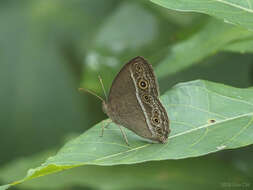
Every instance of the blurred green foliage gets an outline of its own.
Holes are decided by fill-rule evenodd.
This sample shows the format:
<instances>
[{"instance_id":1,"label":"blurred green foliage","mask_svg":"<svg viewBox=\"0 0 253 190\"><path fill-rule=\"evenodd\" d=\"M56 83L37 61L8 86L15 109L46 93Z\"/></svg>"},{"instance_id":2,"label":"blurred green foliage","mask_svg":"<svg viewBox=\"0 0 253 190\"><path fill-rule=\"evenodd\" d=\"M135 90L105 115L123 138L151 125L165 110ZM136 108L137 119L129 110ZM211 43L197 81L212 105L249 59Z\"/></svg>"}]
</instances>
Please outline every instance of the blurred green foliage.
<instances>
[{"instance_id":1,"label":"blurred green foliage","mask_svg":"<svg viewBox=\"0 0 253 190\"><path fill-rule=\"evenodd\" d=\"M107 117L101 111L101 102L89 95L80 93L77 89L81 86L94 90L103 95L96 75L101 75L108 90L114 77L124 63L135 56L139 55L143 56L153 64L159 77L160 88L163 93L177 83L201 78L242 88L253 86L253 79L252 32L242 28L223 23L203 14L195 13L183 13L163 8L148 1L142 0L137 1L131 0L120 1L112 0L35 0L1 0L0 5L0 158L0 184L4 184L23 177L27 169L38 166L49 155L54 155L55 151L49 153L46 151L59 149L68 139L82 133L96 123ZM240 150L228 151L196 159L175 160L143 164L134 166L100 167L90 167L77 170L69 170L66 176L67 180L66 185L60 185L65 178L47 177L45 182L38 180L33 183L15 187L19 189L92 189L163 189L173 188L184 189L188 187L194 189L200 189L208 186L218 189L229 189L229 185L241 185L252 182L253 170L249 160L252 156L252 146ZM156 180L154 185L145 185L145 179L151 180L147 168L160 175L155 176L163 181ZM114 171L119 173L125 179L124 183L118 183ZM115 180L104 180L109 175L115 176ZM57 184L54 186L43 186L46 184ZM23 172L17 179L15 175ZM134 180L133 186L128 185ZM133 180L132 174L137 174ZM214 179L216 174L222 174ZM211 42L202 46L206 41ZM208 175L202 177L203 172ZM251 18L252 13L247 17Z\"/></svg>"}]
</instances>

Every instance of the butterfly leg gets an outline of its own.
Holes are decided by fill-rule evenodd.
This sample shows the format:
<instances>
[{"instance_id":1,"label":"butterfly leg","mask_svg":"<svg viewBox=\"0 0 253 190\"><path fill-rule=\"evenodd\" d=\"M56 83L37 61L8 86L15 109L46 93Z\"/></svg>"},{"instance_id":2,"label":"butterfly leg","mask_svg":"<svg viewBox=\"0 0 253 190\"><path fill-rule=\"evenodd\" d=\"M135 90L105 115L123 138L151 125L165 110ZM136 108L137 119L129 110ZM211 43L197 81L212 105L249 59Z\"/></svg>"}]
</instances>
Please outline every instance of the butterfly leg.
<instances>
[{"instance_id":1,"label":"butterfly leg","mask_svg":"<svg viewBox=\"0 0 253 190\"><path fill-rule=\"evenodd\" d=\"M104 132L104 128L107 128L112 121L111 120L107 120L103 122L102 125L102 129L100 137L103 137Z\"/></svg>"},{"instance_id":2,"label":"butterfly leg","mask_svg":"<svg viewBox=\"0 0 253 190\"><path fill-rule=\"evenodd\" d=\"M125 141L128 146L130 146L128 142L128 140L126 134L120 125L118 125L120 129Z\"/></svg>"},{"instance_id":3,"label":"butterfly leg","mask_svg":"<svg viewBox=\"0 0 253 190\"><path fill-rule=\"evenodd\" d=\"M112 120L111 119L107 119L105 122L107 123L105 124L104 128L108 128L110 123L112 123Z\"/></svg>"}]
</instances>

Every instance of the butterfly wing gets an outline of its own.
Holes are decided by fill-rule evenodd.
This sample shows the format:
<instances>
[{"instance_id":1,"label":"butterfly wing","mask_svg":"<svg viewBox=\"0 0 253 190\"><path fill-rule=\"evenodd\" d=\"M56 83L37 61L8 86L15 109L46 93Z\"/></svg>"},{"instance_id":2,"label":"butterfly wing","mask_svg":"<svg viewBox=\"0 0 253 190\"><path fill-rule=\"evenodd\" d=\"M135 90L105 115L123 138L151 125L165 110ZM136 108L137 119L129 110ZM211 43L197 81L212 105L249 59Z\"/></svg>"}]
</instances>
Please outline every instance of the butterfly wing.
<instances>
[{"instance_id":1,"label":"butterfly wing","mask_svg":"<svg viewBox=\"0 0 253 190\"><path fill-rule=\"evenodd\" d=\"M106 104L106 112L111 119L116 123L125 127L131 130L140 136L153 140L161 142L165 142L167 139L169 131L169 122L166 111L162 105L158 98L159 94L159 88L158 90L157 80L154 74L152 67L146 60L141 57L136 57L126 64L121 70L115 78L112 84L109 94L108 101Z\"/></svg>"}]
</instances>

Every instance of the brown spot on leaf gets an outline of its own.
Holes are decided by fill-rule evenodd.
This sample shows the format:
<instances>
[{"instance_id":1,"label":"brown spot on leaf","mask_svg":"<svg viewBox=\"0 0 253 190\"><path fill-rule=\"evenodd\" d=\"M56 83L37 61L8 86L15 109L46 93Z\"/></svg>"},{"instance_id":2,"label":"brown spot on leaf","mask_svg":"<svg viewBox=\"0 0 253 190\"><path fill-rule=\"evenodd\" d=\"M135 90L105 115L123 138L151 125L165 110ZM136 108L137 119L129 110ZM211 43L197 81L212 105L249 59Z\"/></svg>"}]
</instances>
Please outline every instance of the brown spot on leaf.
<instances>
[{"instance_id":1,"label":"brown spot on leaf","mask_svg":"<svg viewBox=\"0 0 253 190\"><path fill-rule=\"evenodd\" d=\"M209 118L208 123L215 123L217 121L214 119L210 119Z\"/></svg>"}]
</instances>

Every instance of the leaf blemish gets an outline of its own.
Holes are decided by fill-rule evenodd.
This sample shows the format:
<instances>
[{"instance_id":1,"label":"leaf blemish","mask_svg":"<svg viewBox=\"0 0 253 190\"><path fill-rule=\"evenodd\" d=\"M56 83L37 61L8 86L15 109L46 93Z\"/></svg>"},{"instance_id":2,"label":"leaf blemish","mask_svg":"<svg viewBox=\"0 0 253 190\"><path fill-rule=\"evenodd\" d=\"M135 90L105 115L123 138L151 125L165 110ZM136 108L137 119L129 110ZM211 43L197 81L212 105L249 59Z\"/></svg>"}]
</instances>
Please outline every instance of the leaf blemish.
<instances>
[{"instance_id":1,"label":"leaf blemish","mask_svg":"<svg viewBox=\"0 0 253 190\"><path fill-rule=\"evenodd\" d=\"M208 123L215 123L217 121L214 119L210 119L209 118Z\"/></svg>"}]
</instances>

